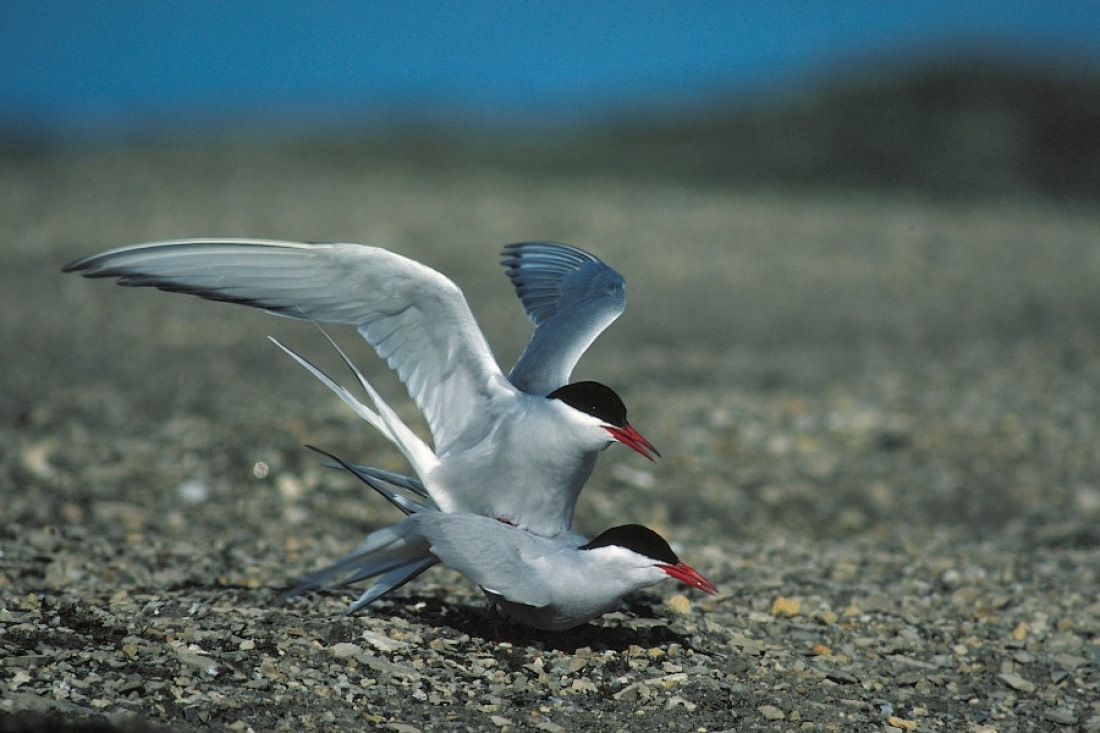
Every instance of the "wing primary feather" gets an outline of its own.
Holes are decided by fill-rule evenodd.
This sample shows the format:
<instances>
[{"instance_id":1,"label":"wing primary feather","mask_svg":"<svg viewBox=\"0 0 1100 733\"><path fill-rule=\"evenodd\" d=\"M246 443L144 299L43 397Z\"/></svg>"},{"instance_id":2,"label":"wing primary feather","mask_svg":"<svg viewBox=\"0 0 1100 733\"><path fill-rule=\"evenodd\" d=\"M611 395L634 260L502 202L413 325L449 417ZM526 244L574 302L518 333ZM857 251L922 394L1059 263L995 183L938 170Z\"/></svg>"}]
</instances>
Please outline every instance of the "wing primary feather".
<instances>
[{"instance_id":1,"label":"wing primary feather","mask_svg":"<svg viewBox=\"0 0 1100 733\"><path fill-rule=\"evenodd\" d=\"M345 388L339 385L318 367L304 357L282 343L274 337L268 336L269 340L300 365L312 374L335 394L357 414L369 423L385 436L390 441L397 444L396 440L391 434L386 424L378 413L372 410L356 398Z\"/></svg>"},{"instance_id":2,"label":"wing primary feather","mask_svg":"<svg viewBox=\"0 0 1100 733\"><path fill-rule=\"evenodd\" d=\"M431 448L412 431L389 406L326 331L318 325L319 329L355 376L364 390L373 402L377 412L368 407L355 397L345 388L338 384L317 366L273 337L268 336L272 342L312 374L361 417L369 423L400 450L418 475L424 475L434 467L438 460Z\"/></svg>"},{"instance_id":3,"label":"wing primary feather","mask_svg":"<svg viewBox=\"0 0 1100 733\"><path fill-rule=\"evenodd\" d=\"M430 499L430 495L420 480L406 475L349 461L345 463L355 475L365 474L378 480L383 481L398 488L409 491L420 497ZM334 462L325 465L331 468L344 469L344 465Z\"/></svg>"},{"instance_id":4,"label":"wing primary feather","mask_svg":"<svg viewBox=\"0 0 1100 733\"><path fill-rule=\"evenodd\" d=\"M592 255L578 248L554 242L525 242L508 245L503 249L501 262L535 330L530 342L508 376L513 385L523 391L536 394L547 394L568 383L573 368L596 337L622 313L625 305L625 282L619 273Z\"/></svg>"},{"instance_id":5,"label":"wing primary feather","mask_svg":"<svg viewBox=\"0 0 1100 733\"><path fill-rule=\"evenodd\" d=\"M307 448L327 457L333 461L337 466L351 473L368 486L374 490L407 515L424 511L438 511L436 505L426 493L422 495L426 501L419 502L397 493L381 484L378 480L389 481L384 476L387 472L350 463L321 448L306 444ZM400 487L405 487L416 490L405 483L391 482ZM399 474L389 474L401 479L405 479L409 482L414 481Z\"/></svg>"},{"instance_id":6,"label":"wing primary feather","mask_svg":"<svg viewBox=\"0 0 1100 733\"><path fill-rule=\"evenodd\" d=\"M276 605L310 590L332 587L338 587L351 581L340 580L329 582L354 571L363 577L369 577L392 569L410 560L410 553L403 532L403 523L395 525L371 532L357 548L332 564L310 574L299 580L289 589L282 592L274 601ZM413 557L423 557L425 552L417 552Z\"/></svg>"},{"instance_id":7,"label":"wing primary feather","mask_svg":"<svg viewBox=\"0 0 1100 733\"><path fill-rule=\"evenodd\" d=\"M346 615L353 614L375 600L401 587L438 563L437 559L433 555L406 564L389 572L365 591L346 611Z\"/></svg>"},{"instance_id":8,"label":"wing primary feather","mask_svg":"<svg viewBox=\"0 0 1100 733\"><path fill-rule=\"evenodd\" d=\"M426 475L439 462L433 450L410 429L374 388L341 348L318 323L319 329L355 376L360 385L371 399L381 420L385 425L386 429L382 431L401 451L409 461L416 473L421 476Z\"/></svg>"}]
</instances>

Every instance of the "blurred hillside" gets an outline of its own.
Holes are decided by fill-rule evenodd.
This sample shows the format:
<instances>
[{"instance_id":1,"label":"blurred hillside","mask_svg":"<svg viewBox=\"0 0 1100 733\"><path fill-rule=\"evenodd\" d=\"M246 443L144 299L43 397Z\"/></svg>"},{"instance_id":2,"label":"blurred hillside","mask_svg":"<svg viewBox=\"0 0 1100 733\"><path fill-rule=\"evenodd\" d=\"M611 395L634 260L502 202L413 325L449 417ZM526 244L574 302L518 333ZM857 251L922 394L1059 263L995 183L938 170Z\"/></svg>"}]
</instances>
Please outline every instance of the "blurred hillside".
<instances>
[{"instance_id":1,"label":"blurred hillside","mask_svg":"<svg viewBox=\"0 0 1100 733\"><path fill-rule=\"evenodd\" d=\"M1010 65L964 61L905 71L895 69L868 72L862 80L819 90L791 99L747 109L716 109L696 119L662 125L621 123L591 138L580 153L592 163L634 173L649 171L673 175L779 185L817 185L875 189L908 189L937 194L1039 194L1053 196L1094 196L1100 194L1100 74L1042 73Z\"/></svg>"},{"instance_id":2,"label":"blurred hillside","mask_svg":"<svg viewBox=\"0 0 1100 733\"><path fill-rule=\"evenodd\" d=\"M423 130L391 139L388 153L421 160L428 165L517 165L546 174L571 174L597 170L603 174L790 188L821 187L906 191L942 196L1027 195L1076 198L1100 197L1100 74L1084 71L1041 72L1015 65L982 61L959 61L929 66L870 70L849 81L809 90L765 103L716 105L708 109L661 110L648 117L621 118L567 137L474 146L459 140L442 141Z\"/></svg>"},{"instance_id":3,"label":"blurred hillside","mask_svg":"<svg viewBox=\"0 0 1100 733\"><path fill-rule=\"evenodd\" d=\"M590 174L784 188L831 188L909 192L940 196L1039 196L1076 199L1100 197L1100 72L1085 67L1044 70L988 60L957 60L930 65L883 64L851 73L843 80L756 103L721 102L702 107L625 112L598 125L575 129L548 129L532 133L440 128L416 123L384 130L348 126L264 137L244 128L222 127L215 144L273 144L297 149L308 159L331 156L335 161L395 161L432 171L490 168L520 170L532 176ZM0 151L10 156L49 154L51 142L0 133ZM153 131L139 142L163 145L167 139ZM186 145L211 142L194 136L168 143Z\"/></svg>"}]
</instances>

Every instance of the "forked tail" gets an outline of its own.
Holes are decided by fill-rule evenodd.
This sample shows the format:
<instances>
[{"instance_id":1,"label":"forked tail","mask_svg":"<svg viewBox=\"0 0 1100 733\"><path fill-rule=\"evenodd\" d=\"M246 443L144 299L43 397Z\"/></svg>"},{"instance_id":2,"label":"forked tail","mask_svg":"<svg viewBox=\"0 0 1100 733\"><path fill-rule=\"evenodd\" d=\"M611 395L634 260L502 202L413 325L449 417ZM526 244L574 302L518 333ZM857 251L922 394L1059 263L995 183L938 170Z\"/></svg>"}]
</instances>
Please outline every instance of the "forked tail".
<instances>
[{"instance_id":1,"label":"forked tail","mask_svg":"<svg viewBox=\"0 0 1100 733\"><path fill-rule=\"evenodd\" d=\"M330 336L318 325L319 329L355 376L373 404L374 410L362 402L345 388L334 381L318 367L273 337L268 336L272 342L312 374L358 414L398 448L409 462L417 476L422 477L428 474L439 462L433 450L407 426L378 393Z\"/></svg>"},{"instance_id":2,"label":"forked tail","mask_svg":"<svg viewBox=\"0 0 1100 733\"><path fill-rule=\"evenodd\" d=\"M409 582L439 561L430 551L429 545L425 539L413 532L406 521L371 532L359 546L333 564L304 577L275 599L276 605L310 590L342 588L364 580L378 577L348 608L347 614L354 613L373 601ZM307 446L331 459L339 466L352 473L407 515L423 512L438 512L433 501L426 495L421 502L388 488L383 482L411 490L402 480L415 481L400 475L351 464L325 451L312 446ZM390 481L387 474L399 480Z\"/></svg>"}]
</instances>

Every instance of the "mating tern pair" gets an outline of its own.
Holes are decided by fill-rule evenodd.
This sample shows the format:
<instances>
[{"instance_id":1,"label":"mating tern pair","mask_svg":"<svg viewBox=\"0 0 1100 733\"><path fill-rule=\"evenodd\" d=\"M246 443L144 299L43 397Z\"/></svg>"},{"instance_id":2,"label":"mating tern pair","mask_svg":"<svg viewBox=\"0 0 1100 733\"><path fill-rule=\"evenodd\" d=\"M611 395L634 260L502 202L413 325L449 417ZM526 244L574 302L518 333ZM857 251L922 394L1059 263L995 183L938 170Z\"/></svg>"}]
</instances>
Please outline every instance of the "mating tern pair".
<instances>
[{"instance_id":1,"label":"mating tern pair","mask_svg":"<svg viewBox=\"0 0 1100 733\"><path fill-rule=\"evenodd\" d=\"M378 578L348 609L350 614L406 583L439 562L480 585L494 610L507 619L544 630L557 631L572 628L617 607L624 595L670 577L711 594L717 593L716 587L683 562L658 533L636 524L613 527L591 540L571 530L549 539L485 516L461 513L441 513L424 494L417 501L391 490L372 469L364 469L320 450L409 515L402 523L371 532L357 548L333 564L306 577L279 597L279 602L312 589L342 587L368 579Z\"/></svg>"},{"instance_id":2,"label":"mating tern pair","mask_svg":"<svg viewBox=\"0 0 1100 733\"><path fill-rule=\"evenodd\" d=\"M419 499L390 499L412 516L394 527L372 533L355 553L315 576L329 578L336 568L353 573L341 585L383 575L352 607L352 611L411 579L440 560L483 586L492 601L519 621L544 628L566 628L594 617L623 594L594 577L578 584L575 574L619 573L638 581L628 570L640 563L650 568L679 567L666 543L659 553L646 533L609 530L611 540L588 542L570 530L577 498L601 451L620 441L650 459L659 453L626 419L626 408L613 390L596 382L567 383L575 364L594 339L621 314L626 301L621 275L585 251L558 243L530 242L506 246L502 260L536 332L507 378L499 367L458 286L437 271L387 250L357 244L313 244L247 239L162 241L118 249L72 262L63 269L94 277L116 277L121 285L146 286L256 307L281 316L323 323L351 324L395 371L426 418L435 450L406 426L341 351L374 406L364 404L301 356L277 343L401 450L419 478L338 462L377 489L379 481L413 492ZM390 568L379 564L388 551L363 548L385 533L400 533L404 561ZM672 576L714 593L702 576L660 570L626 591ZM548 609L534 614L518 612L507 604Z\"/></svg>"}]
</instances>

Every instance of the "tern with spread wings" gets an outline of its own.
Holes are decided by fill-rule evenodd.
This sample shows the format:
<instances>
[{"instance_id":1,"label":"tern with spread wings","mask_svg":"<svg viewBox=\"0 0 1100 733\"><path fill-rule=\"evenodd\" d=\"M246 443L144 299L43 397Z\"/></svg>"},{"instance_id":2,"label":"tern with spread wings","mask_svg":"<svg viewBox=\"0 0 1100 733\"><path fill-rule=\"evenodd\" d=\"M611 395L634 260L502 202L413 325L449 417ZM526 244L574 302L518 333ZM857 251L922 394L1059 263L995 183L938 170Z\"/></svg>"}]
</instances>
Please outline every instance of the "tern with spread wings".
<instances>
[{"instance_id":1,"label":"tern with spread wings","mask_svg":"<svg viewBox=\"0 0 1100 733\"><path fill-rule=\"evenodd\" d=\"M426 418L434 446L430 447L404 424L342 352L374 406L369 407L298 354L275 342L402 450L418 478L412 478L361 467L425 493L441 512L482 515L514 525L534 535L553 537L570 529L577 498L601 451L618 441L651 459L658 451L628 423L623 401L607 386L591 381L568 383L574 366L591 343L624 310L624 278L595 257L575 247L551 242L516 243L505 248L502 261L536 331L509 376L500 369L460 289L449 279L425 265L381 248L355 244L317 244L247 239L160 241L117 249L75 261L63 269L95 278L115 277L121 286L146 286L259 308L277 315L323 323L351 324L395 371Z\"/></svg>"}]
</instances>

